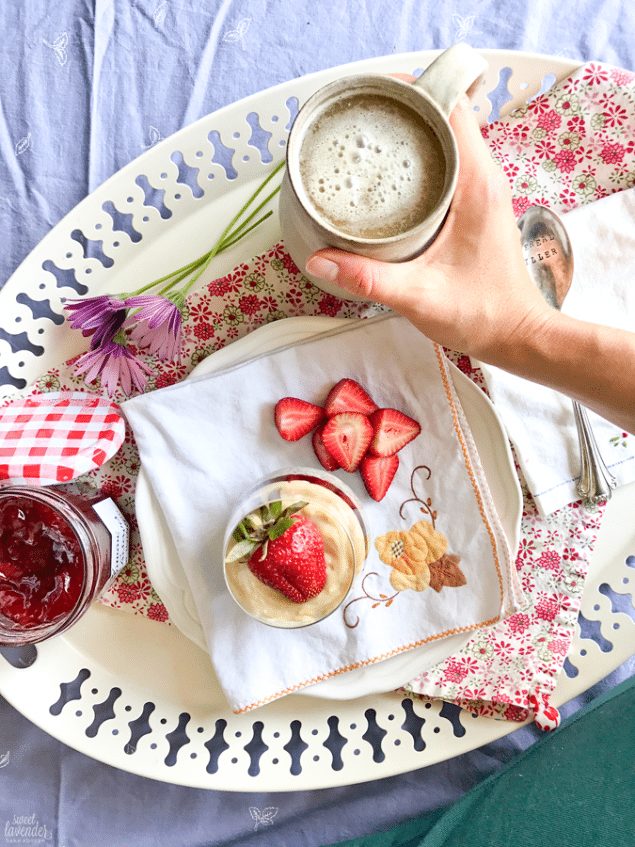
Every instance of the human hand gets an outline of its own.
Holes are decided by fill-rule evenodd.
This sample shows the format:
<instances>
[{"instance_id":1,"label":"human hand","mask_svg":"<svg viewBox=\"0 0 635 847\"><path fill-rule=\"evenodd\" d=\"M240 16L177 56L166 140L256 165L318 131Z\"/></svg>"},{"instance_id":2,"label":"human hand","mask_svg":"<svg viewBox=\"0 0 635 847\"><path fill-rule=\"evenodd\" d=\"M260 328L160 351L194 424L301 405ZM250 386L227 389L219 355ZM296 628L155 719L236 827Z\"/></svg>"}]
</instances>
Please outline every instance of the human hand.
<instances>
[{"instance_id":1,"label":"human hand","mask_svg":"<svg viewBox=\"0 0 635 847\"><path fill-rule=\"evenodd\" d=\"M420 257L404 263L387 263L332 249L323 249L309 258L306 269L311 274L337 284L355 296L385 304L406 317L429 338L451 348L504 367L506 358L516 346L541 333L556 313L545 302L525 268L518 231L512 209L511 194L506 177L492 158L482 137L468 100L464 98L456 107L450 119L458 144L460 161L457 187L448 216L436 240Z\"/></svg>"}]
</instances>

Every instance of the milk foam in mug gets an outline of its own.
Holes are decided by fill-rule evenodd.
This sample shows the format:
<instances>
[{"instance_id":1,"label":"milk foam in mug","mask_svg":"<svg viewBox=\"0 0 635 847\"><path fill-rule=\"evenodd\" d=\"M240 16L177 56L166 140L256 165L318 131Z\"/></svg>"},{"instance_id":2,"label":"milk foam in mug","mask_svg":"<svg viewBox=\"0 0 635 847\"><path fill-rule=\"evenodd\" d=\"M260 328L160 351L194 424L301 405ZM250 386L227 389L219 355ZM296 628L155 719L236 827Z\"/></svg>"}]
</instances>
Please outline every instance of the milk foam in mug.
<instances>
[{"instance_id":1,"label":"milk foam in mug","mask_svg":"<svg viewBox=\"0 0 635 847\"><path fill-rule=\"evenodd\" d=\"M458 44L441 54L413 85L388 76L367 74L347 77L320 88L302 107L292 128L287 149L287 166L280 196L280 219L284 242L296 264L303 269L311 253L329 246L390 262L407 261L423 252L441 228L454 194L458 173L458 149L448 118L460 95L473 89L488 66L483 57L466 44ZM320 288L340 296L352 296L320 279L312 279Z\"/></svg>"}]
</instances>

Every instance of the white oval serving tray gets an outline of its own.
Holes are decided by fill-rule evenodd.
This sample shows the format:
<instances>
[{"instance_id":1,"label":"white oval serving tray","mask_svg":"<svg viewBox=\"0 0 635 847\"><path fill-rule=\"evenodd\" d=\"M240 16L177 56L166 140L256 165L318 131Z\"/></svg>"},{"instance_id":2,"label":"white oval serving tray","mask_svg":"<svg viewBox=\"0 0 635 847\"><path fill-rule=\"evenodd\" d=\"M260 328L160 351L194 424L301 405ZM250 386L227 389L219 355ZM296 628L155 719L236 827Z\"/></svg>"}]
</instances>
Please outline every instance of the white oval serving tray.
<instances>
[{"instance_id":1,"label":"white oval serving tray","mask_svg":"<svg viewBox=\"0 0 635 847\"><path fill-rule=\"evenodd\" d=\"M0 657L0 691L21 713L62 742L108 764L155 779L210 789L284 791L350 784L411 770L460 754L512 731L514 723L475 718L451 705L406 699L395 692L336 702L308 696L290 696L247 715L231 715L218 688L207 655L174 628L97 605L67 634L40 645L38 660L21 670ZM202 253L209 246L211 229L248 197L269 167L283 157L289 125L299 105L318 87L347 72L413 72L428 65L435 53L421 52L367 60L290 81L217 111L158 144L108 180L67 215L29 255L0 292L0 394L24 389L45 371L80 351L84 340L61 319L61 297L128 290L132 280L149 279ZM633 551L632 487L618 490L607 511L584 596L582 612L595 627L595 636L576 640L569 657L570 668L558 685L556 703L576 695L624 661L630 653L635 627L627 615L615 611L605 586L620 592L635 575L626 560ZM577 66L568 60L502 51L484 51L491 67L476 104L483 121L519 104ZM211 272L217 276L231 269L245 254L263 251L280 237L275 215L250 240L219 258Z\"/></svg>"}]
</instances>

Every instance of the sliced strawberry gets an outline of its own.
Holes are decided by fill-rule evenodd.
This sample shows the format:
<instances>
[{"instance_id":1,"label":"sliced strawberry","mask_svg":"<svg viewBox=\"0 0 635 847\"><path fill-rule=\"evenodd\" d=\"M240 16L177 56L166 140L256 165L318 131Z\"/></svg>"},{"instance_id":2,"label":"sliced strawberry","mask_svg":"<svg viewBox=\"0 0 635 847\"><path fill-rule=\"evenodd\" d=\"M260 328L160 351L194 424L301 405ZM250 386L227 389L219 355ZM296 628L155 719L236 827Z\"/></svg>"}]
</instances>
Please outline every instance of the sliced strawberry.
<instances>
[{"instance_id":1,"label":"sliced strawberry","mask_svg":"<svg viewBox=\"0 0 635 847\"><path fill-rule=\"evenodd\" d=\"M369 448L369 453L375 456L386 457L395 454L411 441L418 436L421 431L419 423L399 410L391 408L379 409L370 416L370 420L374 429L374 435Z\"/></svg>"},{"instance_id":2,"label":"sliced strawberry","mask_svg":"<svg viewBox=\"0 0 635 847\"><path fill-rule=\"evenodd\" d=\"M321 464L326 470L331 471L337 470L340 467L338 463L329 452L323 443L322 434L323 426L319 426L314 432L312 438L313 449L317 457Z\"/></svg>"},{"instance_id":3,"label":"sliced strawberry","mask_svg":"<svg viewBox=\"0 0 635 847\"><path fill-rule=\"evenodd\" d=\"M360 413L343 412L334 415L324 425L322 429L322 441L327 450L340 467L349 472L354 472L357 468L367 449L373 437L373 428L367 416Z\"/></svg>"},{"instance_id":4,"label":"sliced strawberry","mask_svg":"<svg viewBox=\"0 0 635 847\"><path fill-rule=\"evenodd\" d=\"M371 414L378 408L366 390L355 380L348 378L344 378L337 383L328 394L325 404L325 410L328 417L343 412L355 412L367 415Z\"/></svg>"},{"instance_id":5,"label":"sliced strawberry","mask_svg":"<svg viewBox=\"0 0 635 847\"><path fill-rule=\"evenodd\" d=\"M368 455L363 458L360 464L360 472L367 491L372 498L377 501L381 501L386 494L390 486L399 466L399 460L396 454L386 457L376 457Z\"/></svg>"},{"instance_id":6,"label":"sliced strawberry","mask_svg":"<svg viewBox=\"0 0 635 847\"><path fill-rule=\"evenodd\" d=\"M294 441L298 440L310 432L325 417L324 409L316 405L298 398L290 397L284 397L276 403L274 414L275 424L282 438L288 441Z\"/></svg>"}]
</instances>

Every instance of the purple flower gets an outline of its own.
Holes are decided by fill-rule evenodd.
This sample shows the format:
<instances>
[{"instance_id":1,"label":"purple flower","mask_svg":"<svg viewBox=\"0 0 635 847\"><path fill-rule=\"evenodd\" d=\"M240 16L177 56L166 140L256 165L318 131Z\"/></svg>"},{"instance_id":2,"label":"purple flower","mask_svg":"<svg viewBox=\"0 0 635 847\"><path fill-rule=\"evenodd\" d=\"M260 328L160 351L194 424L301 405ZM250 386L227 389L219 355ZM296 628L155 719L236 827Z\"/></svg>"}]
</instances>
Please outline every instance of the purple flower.
<instances>
[{"instance_id":1,"label":"purple flower","mask_svg":"<svg viewBox=\"0 0 635 847\"><path fill-rule=\"evenodd\" d=\"M179 295L175 294L173 299L156 295L140 295L131 297L126 300L126 305L131 308L139 308L138 312L128 319L125 327L132 327L130 335L131 340L140 347L164 360L173 360L178 357L181 343L181 314L178 299Z\"/></svg>"},{"instance_id":2,"label":"purple flower","mask_svg":"<svg viewBox=\"0 0 635 847\"><path fill-rule=\"evenodd\" d=\"M114 340L106 341L101 347L83 354L76 362L75 367L78 374L84 374L84 380L88 383L94 382L99 376L110 397L114 394L119 383L127 397L131 394L133 388L140 392L144 390L148 376L153 372L146 364L137 359L131 351L126 347Z\"/></svg>"},{"instance_id":3,"label":"purple flower","mask_svg":"<svg viewBox=\"0 0 635 847\"><path fill-rule=\"evenodd\" d=\"M63 307L70 313L69 318L70 325L74 329L81 329L83 336L92 336L90 348L94 350L104 343L111 340L123 324L126 316L126 302L110 295L100 295L79 300L67 301Z\"/></svg>"}]
</instances>

